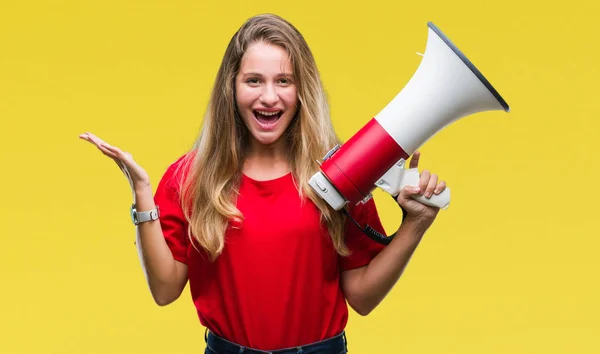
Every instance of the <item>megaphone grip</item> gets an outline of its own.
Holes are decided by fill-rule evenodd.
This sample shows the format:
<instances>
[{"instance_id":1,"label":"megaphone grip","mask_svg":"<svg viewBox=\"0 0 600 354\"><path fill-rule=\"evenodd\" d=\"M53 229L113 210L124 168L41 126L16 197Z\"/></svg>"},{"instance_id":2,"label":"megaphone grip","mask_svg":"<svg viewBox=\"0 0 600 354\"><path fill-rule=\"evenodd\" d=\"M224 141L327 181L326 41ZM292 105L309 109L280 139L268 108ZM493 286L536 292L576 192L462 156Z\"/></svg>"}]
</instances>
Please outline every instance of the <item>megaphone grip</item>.
<instances>
[{"instance_id":1,"label":"megaphone grip","mask_svg":"<svg viewBox=\"0 0 600 354\"><path fill-rule=\"evenodd\" d=\"M445 209L449 206L450 200L450 190L451 189L447 188L439 194L435 194L428 198L422 195L415 196L414 199L426 205L440 208Z\"/></svg>"},{"instance_id":2,"label":"megaphone grip","mask_svg":"<svg viewBox=\"0 0 600 354\"><path fill-rule=\"evenodd\" d=\"M428 198L422 195L415 196L412 198L426 205L440 208L445 209L449 206L450 200L450 188L447 188L439 194L434 194ZM419 186L420 174L417 168L411 168L405 170L400 185L400 190L407 186Z\"/></svg>"}]
</instances>

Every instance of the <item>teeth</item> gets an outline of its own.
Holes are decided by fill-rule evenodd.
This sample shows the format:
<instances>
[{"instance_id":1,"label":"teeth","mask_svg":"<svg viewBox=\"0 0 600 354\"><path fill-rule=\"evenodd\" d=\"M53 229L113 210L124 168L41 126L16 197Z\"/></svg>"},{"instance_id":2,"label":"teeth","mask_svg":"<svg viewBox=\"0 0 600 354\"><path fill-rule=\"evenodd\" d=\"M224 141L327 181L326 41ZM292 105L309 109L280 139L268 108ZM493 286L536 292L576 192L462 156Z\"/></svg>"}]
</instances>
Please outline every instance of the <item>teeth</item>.
<instances>
[{"instance_id":1,"label":"teeth","mask_svg":"<svg viewBox=\"0 0 600 354\"><path fill-rule=\"evenodd\" d=\"M280 111L275 112L271 112L259 111L257 110L258 113L265 116L272 116L276 115L280 113Z\"/></svg>"}]
</instances>

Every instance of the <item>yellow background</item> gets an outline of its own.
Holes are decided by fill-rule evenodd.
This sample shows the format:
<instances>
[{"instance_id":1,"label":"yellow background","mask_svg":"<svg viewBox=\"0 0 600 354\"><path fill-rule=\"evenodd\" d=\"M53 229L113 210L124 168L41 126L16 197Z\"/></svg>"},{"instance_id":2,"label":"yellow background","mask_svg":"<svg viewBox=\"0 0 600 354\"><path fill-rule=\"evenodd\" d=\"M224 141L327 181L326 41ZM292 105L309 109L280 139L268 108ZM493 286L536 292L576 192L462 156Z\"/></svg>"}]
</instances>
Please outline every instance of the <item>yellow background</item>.
<instances>
[{"instance_id":1,"label":"yellow background","mask_svg":"<svg viewBox=\"0 0 600 354\"><path fill-rule=\"evenodd\" d=\"M114 163L76 136L87 130L131 152L150 175L155 187L165 168L188 148L197 134L213 81L228 39L245 19L257 13L272 12L286 17L302 31L316 56L331 102L335 126L342 139L348 139L401 90L418 66L427 39L427 21L433 21L471 59L511 105L512 112L486 112L457 121L423 146L422 166L439 173L453 190L451 209L442 212L417 251L401 281L378 309L366 318L352 313L348 328L350 353L599 353L600 311L598 205L599 108L597 102L599 68L597 20L600 8L597 2L580 0L552 4L546 1L375 1L350 3L319 1L3 1L0 7L0 146L2 173L0 271L0 353L203 353L203 332L187 291L176 303L162 309L152 302L133 244L134 228L127 213L131 199L127 183ZM399 211L385 194L375 193L386 228L396 228Z\"/></svg>"}]
</instances>

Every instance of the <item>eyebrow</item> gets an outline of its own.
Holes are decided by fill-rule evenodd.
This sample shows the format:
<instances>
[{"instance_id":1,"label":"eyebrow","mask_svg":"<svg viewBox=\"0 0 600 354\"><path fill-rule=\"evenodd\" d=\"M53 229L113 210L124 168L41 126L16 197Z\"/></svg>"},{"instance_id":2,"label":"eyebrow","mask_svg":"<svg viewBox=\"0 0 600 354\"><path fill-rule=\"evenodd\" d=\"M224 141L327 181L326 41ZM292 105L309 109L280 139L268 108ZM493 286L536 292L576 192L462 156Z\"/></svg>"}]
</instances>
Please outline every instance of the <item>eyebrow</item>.
<instances>
[{"instance_id":1,"label":"eyebrow","mask_svg":"<svg viewBox=\"0 0 600 354\"><path fill-rule=\"evenodd\" d=\"M241 72L242 76L258 76L262 77L263 75L259 73L255 72ZM274 76L287 77L293 77L293 73L289 73L285 72L286 73L280 73Z\"/></svg>"}]
</instances>

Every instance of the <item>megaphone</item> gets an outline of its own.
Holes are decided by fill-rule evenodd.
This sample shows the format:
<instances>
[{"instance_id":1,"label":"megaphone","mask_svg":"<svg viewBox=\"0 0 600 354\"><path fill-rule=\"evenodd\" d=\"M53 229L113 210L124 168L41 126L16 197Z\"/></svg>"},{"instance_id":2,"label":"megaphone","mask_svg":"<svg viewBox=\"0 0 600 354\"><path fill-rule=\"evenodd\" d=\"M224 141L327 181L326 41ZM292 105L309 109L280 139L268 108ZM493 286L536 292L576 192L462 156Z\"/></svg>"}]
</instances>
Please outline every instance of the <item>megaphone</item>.
<instances>
[{"instance_id":1,"label":"megaphone","mask_svg":"<svg viewBox=\"0 0 600 354\"><path fill-rule=\"evenodd\" d=\"M428 34L425 52L418 68L405 87L374 117L344 144L333 147L324 157L319 171L311 177L308 185L335 210L340 210L348 203L356 204L369 200L374 189L378 187L395 197L405 185L418 185L420 175L417 169L408 169L404 166L407 158L442 129L458 119L483 111L502 110L509 112L510 108L506 102L483 75L459 49L432 22L428 22ZM414 198L425 204L445 209L450 204L450 188L433 197L418 196Z\"/></svg>"}]
</instances>

